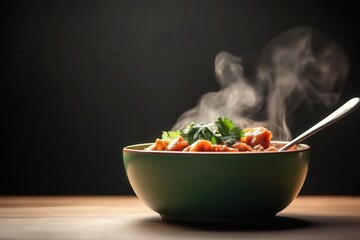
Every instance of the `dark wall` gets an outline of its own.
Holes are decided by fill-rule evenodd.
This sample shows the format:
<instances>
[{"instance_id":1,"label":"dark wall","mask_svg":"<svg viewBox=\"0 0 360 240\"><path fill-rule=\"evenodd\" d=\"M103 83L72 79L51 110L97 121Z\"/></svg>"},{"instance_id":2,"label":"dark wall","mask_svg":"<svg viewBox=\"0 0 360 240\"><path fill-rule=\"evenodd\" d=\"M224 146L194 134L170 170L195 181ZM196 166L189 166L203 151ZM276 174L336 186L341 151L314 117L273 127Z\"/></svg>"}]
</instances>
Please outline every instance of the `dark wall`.
<instances>
[{"instance_id":1,"label":"dark wall","mask_svg":"<svg viewBox=\"0 0 360 240\"><path fill-rule=\"evenodd\" d=\"M175 1L9 1L1 4L0 115L1 143L0 178L0 194L128 194L132 193L124 171L121 152L124 145L153 141L163 130L171 128L181 113L194 106L202 94L220 89L214 77L214 58L218 52L226 50L242 58L246 73L251 74L261 51L272 38L293 27L306 26L316 28L343 46L350 59L350 72L341 97L337 107L351 97L360 95L360 59L359 8L355 6L355 1ZM312 148L312 157L308 178L302 191L303 194L360 194L359 128L360 114L359 109L340 122L306 141ZM322 106L315 106L296 118L290 127L295 136L332 111Z\"/></svg>"}]
</instances>

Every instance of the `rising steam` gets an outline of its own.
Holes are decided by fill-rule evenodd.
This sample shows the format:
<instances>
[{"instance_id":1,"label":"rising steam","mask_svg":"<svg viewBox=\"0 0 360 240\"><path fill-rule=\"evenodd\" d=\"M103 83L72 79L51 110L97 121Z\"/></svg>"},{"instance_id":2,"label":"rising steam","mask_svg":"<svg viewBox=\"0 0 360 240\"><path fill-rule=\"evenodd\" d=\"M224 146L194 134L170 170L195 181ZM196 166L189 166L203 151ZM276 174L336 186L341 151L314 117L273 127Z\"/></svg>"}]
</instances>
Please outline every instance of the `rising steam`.
<instances>
[{"instance_id":1,"label":"rising steam","mask_svg":"<svg viewBox=\"0 0 360 240\"><path fill-rule=\"evenodd\" d=\"M272 130L275 140L291 140L291 133L287 125L287 119L298 106L303 103L321 103L329 107L333 106L339 100L342 88L348 72L348 63L347 56L336 43L326 38L318 32L310 28L297 28L287 31L274 39L266 46L260 59L260 63L257 69L257 78L246 80L240 58L232 55L227 52L220 52L215 59L215 71L217 80L220 85L220 91L207 93L200 98L196 107L187 111L180 116L173 129L182 129L191 122L213 122L220 116L227 116L242 128L250 126L263 125ZM260 115L264 119L257 119Z\"/></svg>"}]
</instances>

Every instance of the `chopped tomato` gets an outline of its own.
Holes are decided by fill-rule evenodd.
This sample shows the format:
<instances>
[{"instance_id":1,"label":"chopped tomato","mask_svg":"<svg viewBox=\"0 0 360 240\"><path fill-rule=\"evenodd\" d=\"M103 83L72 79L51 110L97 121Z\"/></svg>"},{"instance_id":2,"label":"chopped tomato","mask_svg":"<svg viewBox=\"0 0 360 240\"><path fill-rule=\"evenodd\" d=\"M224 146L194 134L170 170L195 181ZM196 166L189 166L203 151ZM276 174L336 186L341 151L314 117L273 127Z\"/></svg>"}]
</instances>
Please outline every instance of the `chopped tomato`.
<instances>
[{"instance_id":1,"label":"chopped tomato","mask_svg":"<svg viewBox=\"0 0 360 240\"><path fill-rule=\"evenodd\" d=\"M241 142L245 143L252 147L253 148L258 145L260 145L265 149L269 148L270 144L270 140L272 139L272 132L267 129L263 127L257 127L255 128L250 128L244 129L245 135L241 140Z\"/></svg>"}]
</instances>

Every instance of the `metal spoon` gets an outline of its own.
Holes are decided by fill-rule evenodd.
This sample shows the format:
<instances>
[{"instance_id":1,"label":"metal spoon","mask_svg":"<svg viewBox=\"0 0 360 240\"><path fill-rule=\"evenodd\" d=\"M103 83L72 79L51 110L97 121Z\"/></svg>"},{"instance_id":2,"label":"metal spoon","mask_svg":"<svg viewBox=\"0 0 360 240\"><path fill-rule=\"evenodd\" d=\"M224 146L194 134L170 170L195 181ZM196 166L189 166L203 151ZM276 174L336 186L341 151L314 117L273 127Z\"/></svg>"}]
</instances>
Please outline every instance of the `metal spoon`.
<instances>
[{"instance_id":1,"label":"metal spoon","mask_svg":"<svg viewBox=\"0 0 360 240\"><path fill-rule=\"evenodd\" d=\"M294 145L299 143L314 134L328 126L340 119L352 111L358 106L360 102L360 97L356 97L351 99L328 116L313 126L291 141L281 148L280 147L279 151L283 151L288 149Z\"/></svg>"}]
</instances>

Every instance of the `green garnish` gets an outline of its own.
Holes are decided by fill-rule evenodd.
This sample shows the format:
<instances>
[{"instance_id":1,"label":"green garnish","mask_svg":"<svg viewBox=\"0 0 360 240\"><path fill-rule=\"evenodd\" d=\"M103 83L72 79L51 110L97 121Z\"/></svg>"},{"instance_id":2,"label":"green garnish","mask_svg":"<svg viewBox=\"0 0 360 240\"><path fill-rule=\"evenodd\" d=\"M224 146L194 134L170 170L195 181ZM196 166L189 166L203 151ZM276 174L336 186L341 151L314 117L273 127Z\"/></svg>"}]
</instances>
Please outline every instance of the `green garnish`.
<instances>
[{"instance_id":1,"label":"green garnish","mask_svg":"<svg viewBox=\"0 0 360 240\"><path fill-rule=\"evenodd\" d=\"M163 139L170 142L171 141L175 139L181 135L181 134L180 130L176 131L163 131L162 134L162 139Z\"/></svg>"},{"instance_id":2,"label":"green garnish","mask_svg":"<svg viewBox=\"0 0 360 240\"><path fill-rule=\"evenodd\" d=\"M185 130L181 131L181 136L191 144L198 140L202 139L210 141L212 144L216 144L220 142L221 142L218 135L217 131L211 130L215 125L213 124L196 123L192 123L187 126Z\"/></svg>"},{"instance_id":3,"label":"green garnish","mask_svg":"<svg viewBox=\"0 0 360 240\"><path fill-rule=\"evenodd\" d=\"M240 140L240 138L244 136L243 130L236 126L229 118L225 117L219 117L218 120L213 123L206 124L202 123L192 123L187 126L184 130L175 132L171 131L163 131L162 137L164 140L171 141L177 137L182 136L190 144L191 144L201 139L210 141L213 144L225 144L228 146L232 146L235 142Z\"/></svg>"},{"instance_id":4,"label":"green garnish","mask_svg":"<svg viewBox=\"0 0 360 240\"><path fill-rule=\"evenodd\" d=\"M215 123L218 128L219 133L221 134L220 138L227 146L231 146L232 145L237 141L239 141L243 136L244 138L244 134L243 130L236 126L230 119L225 117L223 118L219 117L217 121Z\"/></svg>"}]
</instances>

